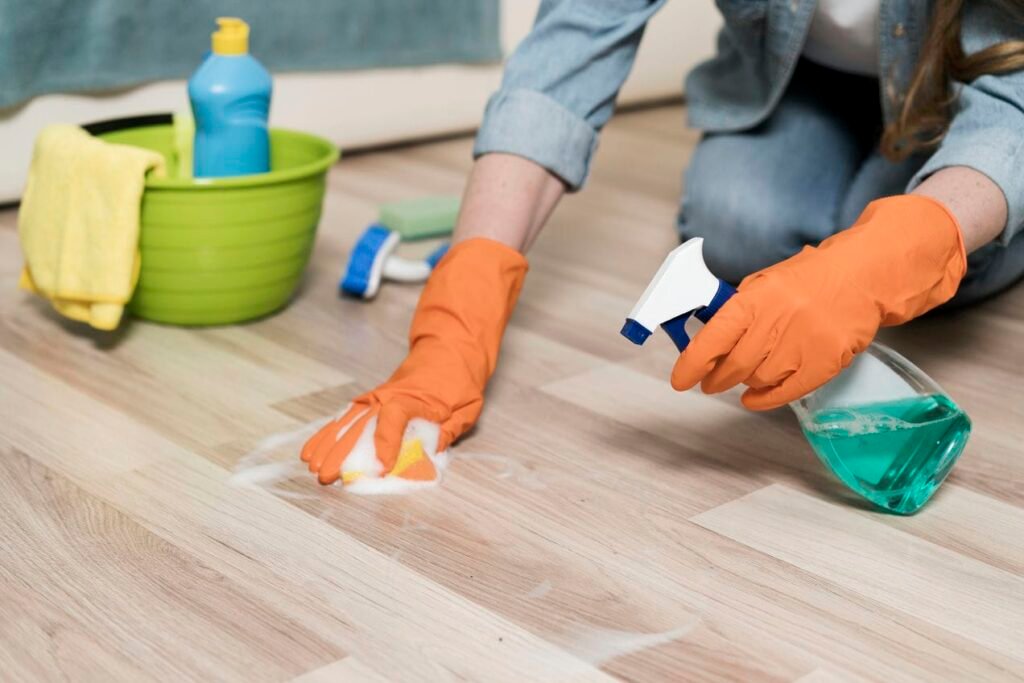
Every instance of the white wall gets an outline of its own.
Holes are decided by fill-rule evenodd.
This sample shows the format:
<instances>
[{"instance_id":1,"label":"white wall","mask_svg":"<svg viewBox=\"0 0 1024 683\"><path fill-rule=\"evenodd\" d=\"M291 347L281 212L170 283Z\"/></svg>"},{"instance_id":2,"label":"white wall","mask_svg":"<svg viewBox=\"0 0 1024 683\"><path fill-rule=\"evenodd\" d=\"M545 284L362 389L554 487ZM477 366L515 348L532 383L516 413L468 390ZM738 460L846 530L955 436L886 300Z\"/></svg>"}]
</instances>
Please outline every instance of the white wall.
<instances>
[{"instance_id":1,"label":"white wall","mask_svg":"<svg viewBox=\"0 0 1024 683\"><path fill-rule=\"evenodd\" d=\"M499 86L501 66L439 65L419 68L313 73L276 74L271 117L272 125L309 131L333 140L344 149L475 129L488 96ZM184 81L165 81L108 93L42 96L14 109L0 110L0 202L16 199L21 192L35 134L48 123L80 123L132 115L171 111L188 108ZM718 19L711 0L673 0L651 21L632 73L619 100L628 104L680 94L683 75L694 63L711 52ZM539 0L502 0L502 41L506 55L528 31Z\"/></svg>"}]
</instances>

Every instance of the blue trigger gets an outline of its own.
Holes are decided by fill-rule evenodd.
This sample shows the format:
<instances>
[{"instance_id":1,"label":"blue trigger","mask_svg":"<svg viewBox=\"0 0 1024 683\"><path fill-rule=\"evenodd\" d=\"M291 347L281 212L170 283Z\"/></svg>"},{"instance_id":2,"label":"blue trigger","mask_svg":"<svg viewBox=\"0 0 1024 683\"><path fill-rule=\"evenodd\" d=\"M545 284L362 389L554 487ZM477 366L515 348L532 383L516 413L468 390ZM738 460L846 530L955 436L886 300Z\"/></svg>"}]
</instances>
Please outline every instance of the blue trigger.
<instances>
[{"instance_id":1,"label":"blue trigger","mask_svg":"<svg viewBox=\"0 0 1024 683\"><path fill-rule=\"evenodd\" d=\"M665 322L661 325L680 352L684 351L691 341L685 330L685 324L688 319L692 315L706 325L720 309L737 291L725 281L719 280L719 286L709 305L682 314Z\"/></svg>"},{"instance_id":2,"label":"blue trigger","mask_svg":"<svg viewBox=\"0 0 1024 683\"><path fill-rule=\"evenodd\" d=\"M732 296L736 294L736 290L728 283L719 279L719 285L716 293L709 304L695 312L695 316L706 325L719 310Z\"/></svg>"},{"instance_id":3,"label":"blue trigger","mask_svg":"<svg viewBox=\"0 0 1024 683\"><path fill-rule=\"evenodd\" d=\"M682 314L663 323L661 326L672 340L678 351L682 352L688 346L690 339L685 330L685 324L693 312L691 311Z\"/></svg>"}]
</instances>

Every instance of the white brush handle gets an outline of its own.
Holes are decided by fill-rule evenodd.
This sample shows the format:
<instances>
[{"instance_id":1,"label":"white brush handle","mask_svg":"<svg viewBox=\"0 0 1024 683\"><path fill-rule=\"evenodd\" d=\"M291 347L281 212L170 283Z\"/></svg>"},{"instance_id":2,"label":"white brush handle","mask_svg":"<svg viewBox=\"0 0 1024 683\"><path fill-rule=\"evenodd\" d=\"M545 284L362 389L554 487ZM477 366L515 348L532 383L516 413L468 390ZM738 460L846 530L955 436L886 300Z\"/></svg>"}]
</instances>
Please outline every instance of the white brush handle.
<instances>
[{"instance_id":1,"label":"white brush handle","mask_svg":"<svg viewBox=\"0 0 1024 683\"><path fill-rule=\"evenodd\" d=\"M425 260L412 260L392 255L387 258L383 267L383 277L390 281L406 283L417 283L424 282L429 278L431 271L430 265Z\"/></svg>"}]
</instances>

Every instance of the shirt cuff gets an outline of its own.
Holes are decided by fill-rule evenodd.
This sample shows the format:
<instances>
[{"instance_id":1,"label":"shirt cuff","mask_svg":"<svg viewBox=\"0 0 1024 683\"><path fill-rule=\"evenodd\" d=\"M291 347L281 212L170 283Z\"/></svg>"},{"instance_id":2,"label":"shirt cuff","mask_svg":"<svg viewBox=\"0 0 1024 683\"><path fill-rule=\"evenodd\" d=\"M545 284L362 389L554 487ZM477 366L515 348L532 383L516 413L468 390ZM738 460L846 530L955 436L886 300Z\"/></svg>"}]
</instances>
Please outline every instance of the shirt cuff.
<instances>
[{"instance_id":1,"label":"shirt cuff","mask_svg":"<svg viewBox=\"0 0 1024 683\"><path fill-rule=\"evenodd\" d=\"M541 92L523 89L495 92L488 102L481 127L477 135L473 153L475 158L487 153L495 152L510 153L533 161L559 177L574 191L583 186L589 173L590 162L597 145L598 133L582 118Z\"/></svg>"},{"instance_id":2,"label":"shirt cuff","mask_svg":"<svg viewBox=\"0 0 1024 683\"><path fill-rule=\"evenodd\" d=\"M940 147L915 174L908 185L907 192L911 191L928 177L941 169L956 166L969 167L985 175L1001 189L1006 200L1008 212L1007 222L997 241L1006 246L1024 225L1024 160L1021 156L1024 139L1019 132L986 130L973 134L957 134L955 138L947 137Z\"/></svg>"}]
</instances>

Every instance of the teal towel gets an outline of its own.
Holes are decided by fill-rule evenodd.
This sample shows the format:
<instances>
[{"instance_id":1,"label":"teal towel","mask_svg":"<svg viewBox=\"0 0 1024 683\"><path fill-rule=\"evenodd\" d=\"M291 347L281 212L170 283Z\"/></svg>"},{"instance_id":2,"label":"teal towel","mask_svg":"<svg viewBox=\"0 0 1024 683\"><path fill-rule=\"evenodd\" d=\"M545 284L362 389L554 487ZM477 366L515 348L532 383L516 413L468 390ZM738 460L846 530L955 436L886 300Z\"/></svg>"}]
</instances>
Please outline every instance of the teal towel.
<instances>
[{"instance_id":1,"label":"teal towel","mask_svg":"<svg viewBox=\"0 0 1024 683\"><path fill-rule=\"evenodd\" d=\"M36 0L0 3L0 107L9 107L39 94L119 88L153 80L189 77L208 50L216 16L239 16L251 24L251 52L272 72L376 68L454 62L484 63L500 59L498 0L225 0L192 0L185 2L154 0Z\"/></svg>"}]
</instances>

